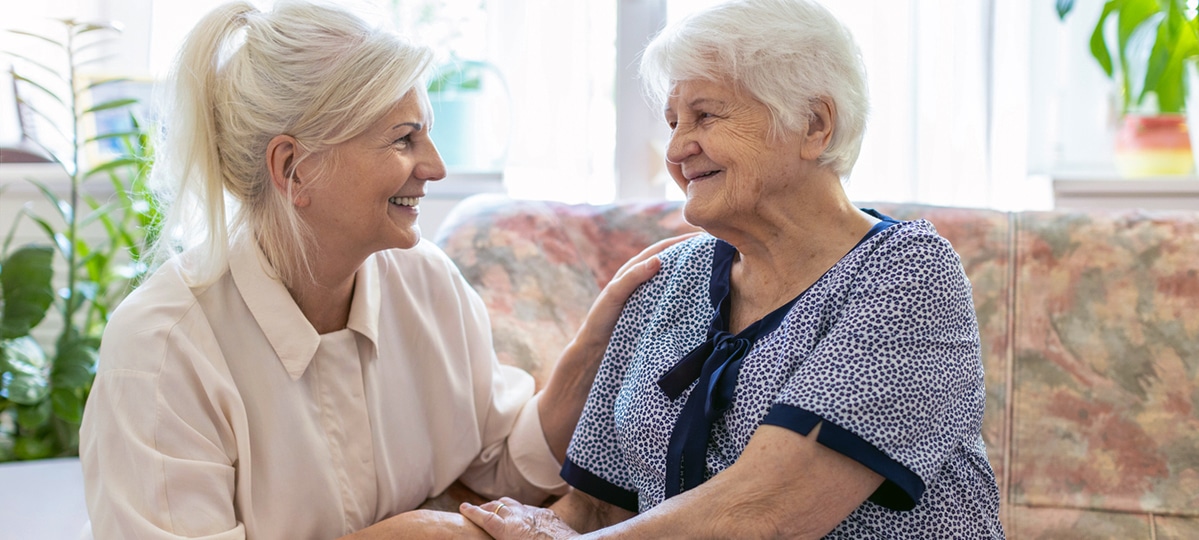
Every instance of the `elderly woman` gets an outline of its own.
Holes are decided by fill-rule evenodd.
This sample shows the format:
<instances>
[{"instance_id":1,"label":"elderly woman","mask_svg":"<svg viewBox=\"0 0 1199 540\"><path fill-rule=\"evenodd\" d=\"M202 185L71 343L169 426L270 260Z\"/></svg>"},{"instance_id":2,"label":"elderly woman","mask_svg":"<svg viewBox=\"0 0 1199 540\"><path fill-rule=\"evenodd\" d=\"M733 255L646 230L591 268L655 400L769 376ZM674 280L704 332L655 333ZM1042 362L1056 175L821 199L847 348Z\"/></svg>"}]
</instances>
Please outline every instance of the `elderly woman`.
<instances>
[{"instance_id":1,"label":"elderly woman","mask_svg":"<svg viewBox=\"0 0 1199 540\"><path fill-rule=\"evenodd\" d=\"M671 175L686 194L684 217L708 233L665 251L660 272L633 295L620 318L568 453L562 476L576 488L546 511L507 498L460 510L496 538L567 537L596 530L587 537L860 538L1001 538L997 487L981 437L984 391L979 339L969 284L954 249L925 221L901 222L850 203L841 184L858 155L867 113L865 74L858 51L846 29L822 7L809 0L738 0L702 11L665 30L646 49L641 69L650 89L662 102L671 134L666 158Z\"/></svg>"},{"instance_id":2,"label":"elderly woman","mask_svg":"<svg viewBox=\"0 0 1199 540\"><path fill-rule=\"evenodd\" d=\"M426 536L434 532L486 535L455 513L409 512L456 481L491 497L507 494L535 503L565 487L556 474L619 311L629 293L658 269L649 251L622 269L618 283L606 288L542 392L535 396L532 377L495 360L485 306L445 255L421 237L416 218L429 182L443 179L446 170L428 134L433 121L421 79L432 54L331 4L281 0L271 12L260 12L247 2L230 3L207 15L185 41L173 78L175 96L153 175L174 183L162 232L162 267L126 299L109 321L80 436L86 496L95 538L315 539Z\"/></svg>"}]
</instances>

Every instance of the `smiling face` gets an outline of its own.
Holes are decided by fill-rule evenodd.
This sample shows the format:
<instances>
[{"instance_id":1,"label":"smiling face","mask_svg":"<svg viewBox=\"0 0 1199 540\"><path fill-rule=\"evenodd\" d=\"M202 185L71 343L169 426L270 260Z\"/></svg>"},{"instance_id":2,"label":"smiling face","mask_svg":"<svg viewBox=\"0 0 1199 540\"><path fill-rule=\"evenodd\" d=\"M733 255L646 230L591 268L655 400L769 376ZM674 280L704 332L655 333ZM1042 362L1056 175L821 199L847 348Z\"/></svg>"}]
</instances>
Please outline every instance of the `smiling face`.
<instances>
[{"instance_id":1,"label":"smiling face","mask_svg":"<svg viewBox=\"0 0 1199 540\"><path fill-rule=\"evenodd\" d=\"M324 255L362 259L374 252L391 248L411 248L417 244L421 235L417 223L420 199L425 195L426 182L445 178L445 166L429 136L432 113L424 91L412 90L396 102L395 106L363 133L337 146L312 167L324 166L324 178L302 188L298 197L299 214L311 228Z\"/></svg>"},{"instance_id":2,"label":"smiling face","mask_svg":"<svg viewBox=\"0 0 1199 540\"><path fill-rule=\"evenodd\" d=\"M801 138L793 134L783 137L771 135L771 114L766 106L727 83L699 80L676 82L666 103L665 118L672 130L666 156L668 171L687 196L683 214L687 221L719 236L722 229L751 227L760 220L763 208L787 203L795 196L794 187L809 165L801 155Z\"/></svg>"}]
</instances>

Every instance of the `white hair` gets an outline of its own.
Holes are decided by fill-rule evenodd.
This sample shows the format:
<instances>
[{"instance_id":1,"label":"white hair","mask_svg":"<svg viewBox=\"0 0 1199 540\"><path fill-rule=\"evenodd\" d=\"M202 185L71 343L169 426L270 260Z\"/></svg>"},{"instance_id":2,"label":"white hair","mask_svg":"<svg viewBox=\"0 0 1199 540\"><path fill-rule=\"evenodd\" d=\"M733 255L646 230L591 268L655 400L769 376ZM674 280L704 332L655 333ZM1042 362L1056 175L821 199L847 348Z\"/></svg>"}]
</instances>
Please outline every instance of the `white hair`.
<instances>
[{"instance_id":1,"label":"white hair","mask_svg":"<svg viewBox=\"0 0 1199 540\"><path fill-rule=\"evenodd\" d=\"M733 0L692 14L667 27L652 40L642 55L640 73L648 95L659 108L664 104L674 83L686 80L731 81L770 109L774 130L802 133L806 131L814 103L822 98L832 99L837 113L832 140L819 161L843 178L848 176L859 154L869 106L865 69L859 50L850 33L826 8L811 0Z\"/></svg>"},{"instance_id":2,"label":"white hair","mask_svg":"<svg viewBox=\"0 0 1199 540\"><path fill-rule=\"evenodd\" d=\"M186 38L171 74L172 91L151 176L166 212L154 254L157 263L194 246L187 268L192 285L201 286L217 279L227 266L230 238L252 233L285 286L310 273L311 234L291 203L290 182L287 194L273 187L267 164L267 145L276 135L287 134L298 140L297 161L321 154L365 131L420 82L431 61L432 53L338 6L309 0L279 0L270 12L261 12L245 0L222 5L204 17ZM297 162L286 173L294 173Z\"/></svg>"}]
</instances>

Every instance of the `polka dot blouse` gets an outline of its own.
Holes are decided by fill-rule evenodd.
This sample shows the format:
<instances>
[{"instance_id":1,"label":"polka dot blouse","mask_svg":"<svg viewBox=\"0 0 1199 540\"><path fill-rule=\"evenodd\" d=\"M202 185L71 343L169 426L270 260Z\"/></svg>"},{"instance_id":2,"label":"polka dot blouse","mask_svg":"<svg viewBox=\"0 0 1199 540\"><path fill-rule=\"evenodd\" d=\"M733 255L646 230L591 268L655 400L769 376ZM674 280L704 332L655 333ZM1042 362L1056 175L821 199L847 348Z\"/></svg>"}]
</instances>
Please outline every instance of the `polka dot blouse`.
<instances>
[{"instance_id":1,"label":"polka dot blouse","mask_svg":"<svg viewBox=\"0 0 1199 540\"><path fill-rule=\"evenodd\" d=\"M883 475L883 485L827 537L831 538L987 538L1004 536L998 519L999 493L981 435L985 395L978 330L969 284L956 253L927 221L898 222L874 213L885 220L804 293L734 336L727 332L726 305L734 247L705 234L662 253L662 270L633 295L620 318L572 440L562 474L569 484L607 503L645 513L670 496L692 488L734 464L760 424L780 426L805 435L823 421L818 441Z\"/></svg>"}]
</instances>

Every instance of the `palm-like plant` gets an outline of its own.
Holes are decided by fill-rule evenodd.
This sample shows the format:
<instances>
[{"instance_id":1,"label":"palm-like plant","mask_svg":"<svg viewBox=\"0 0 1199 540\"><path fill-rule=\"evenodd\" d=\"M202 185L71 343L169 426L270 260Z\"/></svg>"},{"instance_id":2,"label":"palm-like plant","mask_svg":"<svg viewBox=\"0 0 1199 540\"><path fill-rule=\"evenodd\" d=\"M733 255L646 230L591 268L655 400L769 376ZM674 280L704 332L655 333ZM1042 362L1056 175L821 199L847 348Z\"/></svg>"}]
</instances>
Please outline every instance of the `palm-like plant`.
<instances>
[{"instance_id":1,"label":"palm-like plant","mask_svg":"<svg viewBox=\"0 0 1199 540\"><path fill-rule=\"evenodd\" d=\"M1150 95L1156 97L1157 110L1140 112L1180 113L1184 110L1186 93L1184 62L1199 53L1199 41L1196 37L1199 25L1194 15L1188 12L1185 0L1107 0L1093 30L1089 43L1091 54L1110 79L1117 81L1121 94L1122 113L1150 108ZM1056 0L1056 7L1059 18L1064 19L1073 9L1075 0ZM1109 37L1109 21L1114 19L1114 34Z\"/></svg>"},{"instance_id":2,"label":"palm-like plant","mask_svg":"<svg viewBox=\"0 0 1199 540\"><path fill-rule=\"evenodd\" d=\"M138 263L148 227L157 217L145 184L151 152L144 132L135 120L131 129L102 132L86 138L83 133L101 111L117 112L138 102L135 97L123 97L98 103L88 103L100 87L121 83L128 79L114 78L86 81L81 70L104 59L101 54L119 32L118 26L61 19L61 35L56 37L20 30L8 31L30 42L48 46L62 58L61 69L22 52L6 51L28 71L13 69L20 110L50 129L23 134L59 166L70 181L63 197L44 184L29 178L56 210L48 219L25 208L16 219L30 219L47 235L49 246L23 246L10 252L11 230L0 252L0 282L4 304L0 324L0 461L77 454L78 428L84 404L94 378L99 342L109 311L146 269ZM62 325L50 356L30 334L53 304L57 307ZM107 178L117 195L110 201L100 201L84 193L84 183L95 178ZM117 141L123 152L100 163L87 163L90 146ZM65 286L55 290L51 282L55 254L61 257ZM86 228L103 229L101 240L89 240L81 233Z\"/></svg>"}]
</instances>

